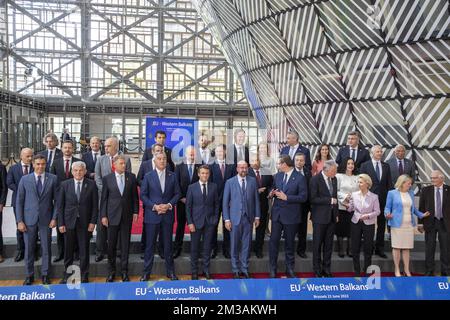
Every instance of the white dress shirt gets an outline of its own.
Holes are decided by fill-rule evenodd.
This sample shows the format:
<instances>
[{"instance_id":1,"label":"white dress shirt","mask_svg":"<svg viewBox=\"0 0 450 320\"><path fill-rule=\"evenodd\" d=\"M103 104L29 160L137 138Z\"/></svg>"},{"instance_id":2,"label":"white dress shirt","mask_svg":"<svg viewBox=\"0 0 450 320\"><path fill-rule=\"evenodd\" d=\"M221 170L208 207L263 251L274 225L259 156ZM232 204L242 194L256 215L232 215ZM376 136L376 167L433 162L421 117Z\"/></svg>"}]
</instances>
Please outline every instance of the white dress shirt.
<instances>
[{"instance_id":1,"label":"white dress shirt","mask_svg":"<svg viewBox=\"0 0 450 320\"><path fill-rule=\"evenodd\" d=\"M41 180L42 184L44 184L45 178L45 172L40 175L41 176ZM34 172L36 184L38 181L38 174L35 172Z\"/></svg>"},{"instance_id":2,"label":"white dress shirt","mask_svg":"<svg viewBox=\"0 0 450 320\"><path fill-rule=\"evenodd\" d=\"M203 184L205 184L206 191L206 195L208 195L208 182L204 183L199 180L200 188L203 195Z\"/></svg>"},{"instance_id":3,"label":"white dress shirt","mask_svg":"<svg viewBox=\"0 0 450 320\"><path fill-rule=\"evenodd\" d=\"M119 186L119 191L121 191L121 194L123 194L123 192L125 188L125 173L120 174L116 172L115 171L115 175L118 188ZM122 190L120 190L120 186L122 182L122 186L124 189ZM121 179L122 176L122 181Z\"/></svg>"},{"instance_id":4,"label":"white dress shirt","mask_svg":"<svg viewBox=\"0 0 450 320\"><path fill-rule=\"evenodd\" d=\"M296 146L290 146L289 153L289 157L290 155L291 159L294 159L296 152L299 147L299 144L294 145Z\"/></svg>"}]
</instances>

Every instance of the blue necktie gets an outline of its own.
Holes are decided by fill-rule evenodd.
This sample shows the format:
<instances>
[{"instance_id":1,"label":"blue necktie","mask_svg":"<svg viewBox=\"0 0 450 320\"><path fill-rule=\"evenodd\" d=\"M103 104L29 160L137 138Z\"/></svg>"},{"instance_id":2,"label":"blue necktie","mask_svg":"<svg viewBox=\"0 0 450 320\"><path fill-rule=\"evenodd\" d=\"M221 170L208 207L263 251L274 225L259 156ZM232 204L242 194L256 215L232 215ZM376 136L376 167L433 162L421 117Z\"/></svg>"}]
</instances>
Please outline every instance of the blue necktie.
<instances>
[{"instance_id":1,"label":"blue necktie","mask_svg":"<svg viewBox=\"0 0 450 320\"><path fill-rule=\"evenodd\" d=\"M440 191L440 188L436 188L436 195L435 212L435 218L440 220L443 218L442 211L442 203Z\"/></svg>"},{"instance_id":2,"label":"blue necktie","mask_svg":"<svg viewBox=\"0 0 450 320\"><path fill-rule=\"evenodd\" d=\"M287 183L287 176L289 175L285 174L282 182L282 186L281 189L284 190Z\"/></svg>"},{"instance_id":3,"label":"blue necktie","mask_svg":"<svg viewBox=\"0 0 450 320\"><path fill-rule=\"evenodd\" d=\"M39 197L41 196L43 188L41 176L39 174L36 186Z\"/></svg>"},{"instance_id":4,"label":"blue necktie","mask_svg":"<svg viewBox=\"0 0 450 320\"><path fill-rule=\"evenodd\" d=\"M79 182L77 182L76 195L78 202L80 201L81 187L81 182L77 181Z\"/></svg>"},{"instance_id":5,"label":"blue necktie","mask_svg":"<svg viewBox=\"0 0 450 320\"><path fill-rule=\"evenodd\" d=\"M376 165L376 174L378 181L381 181L381 171L379 166L379 162L377 162Z\"/></svg>"},{"instance_id":6,"label":"blue necktie","mask_svg":"<svg viewBox=\"0 0 450 320\"><path fill-rule=\"evenodd\" d=\"M123 175L119 175L119 190L121 194L122 196L123 194L124 188Z\"/></svg>"},{"instance_id":7,"label":"blue necktie","mask_svg":"<svg viewBox=\"0 0 450 320\"><path fill-rule=\"evenodd\" d=\"M189 164L188 167L190 182L192 179L193 173L192 164Z\"/></svg>"},{"instance_id":8,"label":"blue necktie","mask_svg":"<svg viewBox=\"0 0 450 320\"><path fill-rule=\"evenodd\" d=\"M351 156L351 158L354 160L352 161L356 161L355 158L355 149L352 149Z\"/></svg>"},{"instance_id":9,"label":"blue necktie","mask_svg":"<svg viewBox=\"0 0 450 320\"><path fill-rule=\"evenodd\" d=\"M47 165L46 168L48 172L51 166L51 163L53 151L49 151L49 157L47 163Z\"/></svg>"},{"instance_id":10,"label":"blue necktie","mask_svg":"<svg viewBox=\"0 0 450 320\"><path fill-rule=\"evenodd\" d=\"M246 205L247 207L246 194L246 190L245 179L242 179L242 206L243 214L245 215L247 214L247 210Z\"/></svg>"}]
</instances>

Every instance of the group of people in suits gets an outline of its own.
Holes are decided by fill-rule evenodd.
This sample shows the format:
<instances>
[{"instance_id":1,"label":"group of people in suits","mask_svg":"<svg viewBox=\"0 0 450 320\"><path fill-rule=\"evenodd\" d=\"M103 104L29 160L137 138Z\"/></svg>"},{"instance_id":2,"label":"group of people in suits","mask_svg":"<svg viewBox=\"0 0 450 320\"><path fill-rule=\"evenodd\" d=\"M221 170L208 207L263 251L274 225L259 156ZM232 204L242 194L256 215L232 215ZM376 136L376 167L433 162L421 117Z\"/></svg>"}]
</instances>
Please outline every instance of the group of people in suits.
<instances>
[{"instance_id":1,"label":"group of people in suits","mask_svg":"<svg viewBox=\"0 0 450 320\"><path fill-rule=\"evenodd\" d=\"M198 147L188 146L184 151L183 161L174 164L170 148L166 147L166 132L158 131L155 136L155 144L145 151L137 177L132 173L130 159L119 151L119 140L113 136L105 141L105 155L100 151L100 138L90 138L90 150L79 159L75 156L71 140L63 141L59 150L57 136L50 132L44 139L47 149L35 155L28 147L21 151L21 161L10 168L9 173L0 165L0 210L4 207L8 187L13 191L12 202L17 224L17 254L14 261L25 259L27 276L24 285L34 283L34 263L40 246L42 257L42 280L44 284L50 283L51 256L51 232L56 226L58 252L53 262L64 260L65 271L61 283L69 281L73 261L80 260L81 282L89 282L89 242L96 229L96 263L108 258L108 283L116 278L116 258L120 257L121 280L128 281L128 261L132 224L137 222L141 199L144 211L144 223L141 243L144 263L141 281L148 281L151 276L156 252L165 260L167 278L177 280L174 260L181 255L186 225L191 235L190 247L192 280L202 274L210 280L210 262L219 252L217 237L219 221L223 222L222 254L231 260L233 278L250 278L249 258L253 250L257 258L262 258L264 240L270 219L269 262L269 275L273 278L278 276L280 240L284 239L286 277L295 277L295 254L307 259L306 246L309 213L313 228L313 272L316 277L332 277L331 269L334 235L337 235L338 255L344 256L343 238L347 238L347 254L353 257L355 276L365 275L374 253L385 259L385 222L390 229L396 276L400 276L400 259L404 262L405 274L410 277L409 254L414 242L415 215L419 218L419 232L425 232L427 275L434 275L434 256L437 236L440 245L441 275L447 275L450 243L450 188L444 184L444 174L433 170L431 177L432 186L423 188L419 208L415 207L411 189L415 176L414 165L406 157L406 148L399 144L395 149L395 156L384 163L382 146L374 145L369 151L361 147L358 132L349 132L346 147L340 148L335 161L330 158L329 146L323 145L312 163L309 149L300 145L298 133L292 131L287 134L287 146L281 149L275 174L260 157L250 158L244 130L237 129L231 151L223 143L210 150L207 137L203 134ZM363 270L360 261L361 246L364 254ZM177 224L174 242L172 236L175 220ZM253 229L257 235L252 242Z\"/></svg>"}]
</instances>

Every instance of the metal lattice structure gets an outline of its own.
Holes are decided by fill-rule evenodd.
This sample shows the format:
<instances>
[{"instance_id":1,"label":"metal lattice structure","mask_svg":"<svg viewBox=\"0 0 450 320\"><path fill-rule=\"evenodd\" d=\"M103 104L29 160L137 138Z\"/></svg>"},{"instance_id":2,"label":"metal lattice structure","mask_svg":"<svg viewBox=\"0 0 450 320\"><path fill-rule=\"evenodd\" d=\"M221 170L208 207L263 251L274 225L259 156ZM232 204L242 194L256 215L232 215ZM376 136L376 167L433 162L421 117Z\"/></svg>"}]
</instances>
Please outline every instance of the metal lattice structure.
<instances>
[{"instance_id":1,"label":"metal lattice structure","mask_svg":"<svg viewBox=\"0 0 450 320\"><path fill-rule=\"evenodd\" d=\"M421 180L427 180L431 168L440 169L448 175L450 171L450 27L449 2L445 0L428 1L424 0L374 0L352 1L341 0L317 1L289 0L194 0L197 9L222 45L227 58L239 77L260 126L275 130L275 135L282 140L289 127L300 132L301 142L315 150L322 142L329 143L335 155L339 146L345 145L347 132L355 129L361 132L363 143L367 145L380 144L386 149L385 158L390 157L396 144L404 144L408 150L407 156L415 161Z\"/></svg>"}]
</instances>

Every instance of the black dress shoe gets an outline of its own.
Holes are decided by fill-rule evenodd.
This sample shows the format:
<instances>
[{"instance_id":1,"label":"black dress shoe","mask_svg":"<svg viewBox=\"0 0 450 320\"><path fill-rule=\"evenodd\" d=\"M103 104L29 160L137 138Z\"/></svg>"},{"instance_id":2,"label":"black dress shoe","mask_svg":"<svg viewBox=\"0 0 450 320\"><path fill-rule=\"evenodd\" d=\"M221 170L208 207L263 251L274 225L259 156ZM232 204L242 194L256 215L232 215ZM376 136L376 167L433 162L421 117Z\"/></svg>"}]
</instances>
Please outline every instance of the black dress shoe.
<instances>
[{"instance_id":1,"label":"black dress shoe","mask_svg":"<svg viewBox=\"0 0 450 320\"><path fill-rule=\"evenodd\" d=\"M233 279L240 279L240 277L239 272L235 272L233 275Z\"/></svg>"},{"instance_id":2,"label":"black dress shoe","mask_svg":"<svg viewBox=\"0 0 450 320\"><path fill-rule=\"evenodd\" d=\"M140 256L140 259L143 260L145 259L145 255L143 252Z\"/></svg>"},{"instance_id":3,"label":"black dress shoe","mask_svg":"<svg viewBox=\"0 0 450 320\"><path fill-rule=\"evenodd\" d=\"M361 277L361 273L359 272L354 272L354 277Z\"/></svg>"},{"instance_id":4,"label":"black dress shoe","mask_svg":"<svg viewBox=\"0 0 450 320\"><path fill-rule=\"evenodd\" d=\"M122 272L122 282L129 282L130 280L128 275L125 271L123 274Z\"/></svg>"},{"instance_id":5,"label":"black dress shoe","mask_svg":"<svg viewBox=\"0 0 450 320\"><path fill-rule=\"evenodd\" d=\"M448 277L448 273L446 272L441 272L441 276L446 277Z\"/></svg>"},{"instance_id":6,"label":"black dress shoe","mask_svg":"<svg viewBox=\"0 0 450 320\"><path fill-rule=\"evenodd\" d=\"M112 273L110 274L109 274L106 280L106 282L114 282L115 275L116 274Z\"/></svg>"},{"instance_id":7,"label":"black dress shoe","mask_svg":"<svg viewBox=\"0 0 450 320\"><path fill-rule=\"evenodd\" d=\"M308 258L307 257L306 253L302 252L297 252L297 255L302 258L304 259Z\"/></svg>"},{"instance_id":8,"label":"black dress shoe","mask_svg":"<svg viewBox=\"0 0 450 320\"><path fill-rule=\"evenodd\" d=\"M217 251L215 248L212 252L211 257L211 259L215 259L217 256Z\"/></svg>"},{"instance_id":9,"label":"black dress shoe","mask_svg":"<svg viewBox=\"0 0 450 320\"><path fill-rule=\"evenodd\" d=\"M223 254L226 259L231 259L231 256L229 252L225 251Z\"/></svg>"},{"instance_id":10,"label":"black dress shoe","mask_svg":"<svg viewBox=\"0 0 450 320\"><path fill-rule=\"evenodd\" d=\"M175 259L179 257L181 253L181 248L176 250L175 250L173 254L173 259Z\"/></svg>"},{"instance_id":11,"label":"black dress shoe","mask_svg":"<svg viewBox=\"0 0 450 320\"><path fill-rule=\"evenodd\" d=\"M150 274L143 274L140 279L141 282L145 282L150 280Z\"/></svg>"},{"instance_id":12,"label":"black dress shoe","mask_svg":"<svg viewBox=\"0 0 450 320\"><path fill-rule=\"evenodd\" d=\"M74 257L74 261L79 261L80 259L79 254L75 254Z\"/></svg>"},{"instance_id":13,"label":"black dress shoe","mask_svg":"<svg viewBox=\"0 0 450 320\"><path fill-rule=\"evenodd\" d=\"M387 258L387 256L384 252L377 250L375 250L375 255L377 255L382 258L385 259Z\"/></svg>"},{"instance_id":14,"label":"black dress shoe","mask_svg":"<svg viewBox=\"0 0 450 320\"><path fill-rule=\"evenodd\" d=\"M209 272L205 272L204 275L207 280L210 280L211 278L211 276Z\"/></svg>"},{"instance_id":15,"label":"black dress shoe","mask_svg":"<svg viewBox=\"0 0 450 320\"><path fill-rule=\"evenodd\" d=\"M55 257L53 261L53 263L56 263L63 260L64 258L64 256L63 255L59 255Z\"/></svg>"},{"instance_id":16,"label":"black dress shoe","mask_svg":"<svg viewBox=\"0 0 450 320\"><path fill-rule=\"evenodd\" d=\"M270 271L269 276L269 278L276 278L276 271Z\"/></svg>"},{"instance_id":17,"label":"black dress shoe","mask_svg":"<svg viewBox=\"0 0 450 320\"><path fill-rule=\"evenodd\" d=\"M15 262L19 262L24 259L24 253L23 251L19 251L14 259Z\"/></svg>"},{"instance_id":18,"label":"black dress shoe","mask_svg":"<svg viewBox=\"0 0 450 320\"><path fill-rule=\"evenodd\" d=\"M165 258L164 253L163 252L159 252L158 254L160 257L160 258L164 260Z\"/></svg>"},{"instance_id":19,"label":"black dress shoe","mask_svg":"<svg viewBox=\"0 0 450 320\"><path fill-rule=\"evenodd\" d=\"M34 277L26 277L25 281L24 281L23 285L32 285L34 281Z\"/></svg>"},{"instance_id":20,"label":"black dress shoe","mask_svg":"<svg viewBox=\"0 0 450 320\"><path fill-rule=\"evenodd\" d=\"M192 280L198 280L198 274L192 274L191 279Z\"/></svg>"},{"instance_id":21,"label":"black dress shoe","mask_svg":"<svg viewBox=\"0 0 450 320\"><path fill-rule=\"evenodd\" d=\"M63 276L64 277L60 280L59 284L67 284L67 283L69 276L69 275L65 273Z\"/></svg>"},{"instance_id":22,"label":"black dress shoe","mask_svg":"<svg viewBox=\"0 0 450 320\"><path fill-rule=\"evenodd\" d=\"M427 272L423 275L426 276L434 276L434 272Z\"/></svg>"},{"instance_id":23,"label":"black dress shoe","mask_svg":"<svg viewBox=\"0 0 450 320\"><path fill-rule=\"evenodd\" d=\"M334 276L330 273L332 272L324 271L323 273L323 277L330 278L331 278Z\"/></svg>"},{"instance_id":24,"label":"black dress shoe","mask_svg":"<svg viewBox=\"0 0 450 320\"><path fill-rule=\"evenodd\" d=\"M243 272L242 274L243 278L248 279L252 278L251 277L249 273L247 272Z\"/></svg>"},{"instance_id":25,"label":"black dress shoe","mask_svg":"<svg viewBox=\"0 0 450 320\"><path fill-rule=\"evenodd\" d=\"M259 252L256 252L256 256L258 259L262 259L263 257L263 253L261 251L257 251Z\"/></svg>"},{"instance_id":26,"label":"black dress shoe","mask_svg":"<svg viewBox=\"0 0 450 320\"><path fill-rule=\"evenodd\" d=\"M295 272L292 270L287 270L286 273L287 278L296 278Z\"/></svg>"},{"instance_id":27,"label":"black dress shoe","mask_svg":"<svg viewBox=\"0 0 450 320\"><path fill-rule=\"evenodd\" d=\"M318 278L322 278L323 276L324 275L320 272L316 271L314 273L314 277Z\"/></svg>"},{"instance_id":28,"label":"black dress shoe","mask_svg":"<svg viewBox=\"0 0 450 320\"><path fill-rule=\"evenodd\" d=\"M174 274L170 274L172 275L167 275L168 278L172 281L174 281L179 280L177 276Z\"/></svg>"},{"instance_id":29,"label":"black dress shoe","mask_svg":"<svg viewBox=\"0 0 450 320\"><path fill-rule=\"evenodd\" d=\"M49 276L47 275L48 276L43 276L42 279L42 284L46 285L50 285L51 283Z\"/></svg>"},{"instance_id":30,"label":"black dress shoe","mask_svg":"<svg viewBox=\"0 0 450 320\"><path fill-rule=\"evenodd\" d=\"M82 283L89 283L89 279L87 275L86 276L82 276L81 284Z\"/></svg>"},{"instance_id":31,"label":"black dress shoe","mask_svg":"<svg viewBox=\"0 0 450 320\"><path fill-rule=\"evenodd\" d=\"M100 254L95 257L95 262L100 262L104 259L104 255L102 254Z\"/></svg>"}]
</instances>

